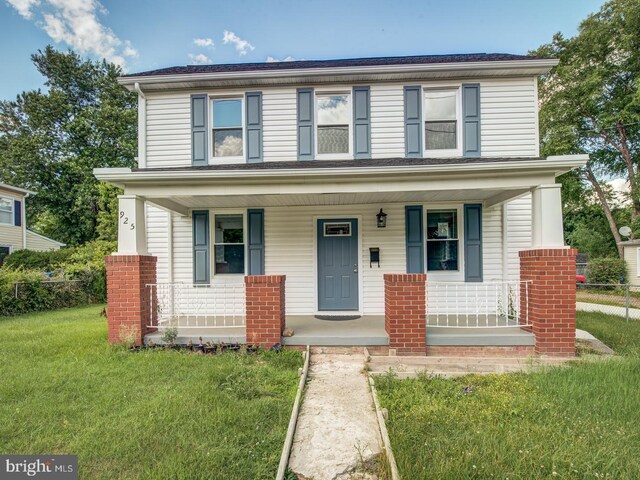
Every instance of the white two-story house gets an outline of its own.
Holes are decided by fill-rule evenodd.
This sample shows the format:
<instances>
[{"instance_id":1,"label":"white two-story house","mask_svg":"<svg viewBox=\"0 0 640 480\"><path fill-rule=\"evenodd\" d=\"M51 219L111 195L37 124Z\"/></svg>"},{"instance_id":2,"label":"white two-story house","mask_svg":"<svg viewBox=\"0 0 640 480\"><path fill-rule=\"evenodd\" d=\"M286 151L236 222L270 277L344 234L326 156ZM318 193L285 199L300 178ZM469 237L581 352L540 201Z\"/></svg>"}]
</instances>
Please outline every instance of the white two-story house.
<instances>
[{"instance_id":1,"label":"white two-story house","mask_svg":"<svg viewBox=\"0 0 640 480\"><path fill-rule=\"evenodd\" d=\"M332 332L349 330L349 320L334 322L319 319L355 319L366 344L386 345L384 273L426 273L429 324L451 334L453 328L518 325L522 304L518 252L524 249L564 247L558 175L582 165L587 157L575 156L540 158L539 148L537 79L557 64L557 60L506 54L474 54L176 67L122 76L119 83L139 95L139 140L137 169L97 169L95 177L125 189L120 201L119 254L149 254L158 258L154 300L159 321L185 328L223 328L243 325L244 293L243 278L247 275L286 275L286 322L295 332L285 343L349 343ZM433 342L446 342L445 335L434 331Z\"/></svg>"}]
</instances>

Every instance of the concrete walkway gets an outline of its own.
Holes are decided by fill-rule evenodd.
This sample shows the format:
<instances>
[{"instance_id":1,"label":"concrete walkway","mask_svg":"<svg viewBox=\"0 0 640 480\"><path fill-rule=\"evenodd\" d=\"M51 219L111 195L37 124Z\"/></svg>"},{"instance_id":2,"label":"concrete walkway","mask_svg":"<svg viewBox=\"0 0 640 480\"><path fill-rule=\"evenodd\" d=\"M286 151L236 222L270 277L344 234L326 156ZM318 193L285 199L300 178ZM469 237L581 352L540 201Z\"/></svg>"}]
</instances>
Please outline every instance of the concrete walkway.
<instances>
[{"instance_id":1,"label":"concrete walkway","mask_svg":"<svg viewBox=\"0 0 640 480\"><path fill-rule=\"evenodd\" d=\"M590 303L577 301L576 306L577 310L589 312L598 312L606 314L620 316L626 319L627 309L624 307ZM640 309L636 308L628 308L628 314L630 319L640 319Z\"/></svg>"},{"instance_id":2,"label":"concrete walkway","mask_svg":"<svg viewBox=\"0 0 640 480\"><path fill-rule=\"evenodd\" d=\"M380 434L367 378L363 373L364 361L364 354L312 354L311 359L308 384L304 395L288 467L301 478L319 480L376 479L375 475L370 472L382 450Z\"/></svg>"}]
</instances>

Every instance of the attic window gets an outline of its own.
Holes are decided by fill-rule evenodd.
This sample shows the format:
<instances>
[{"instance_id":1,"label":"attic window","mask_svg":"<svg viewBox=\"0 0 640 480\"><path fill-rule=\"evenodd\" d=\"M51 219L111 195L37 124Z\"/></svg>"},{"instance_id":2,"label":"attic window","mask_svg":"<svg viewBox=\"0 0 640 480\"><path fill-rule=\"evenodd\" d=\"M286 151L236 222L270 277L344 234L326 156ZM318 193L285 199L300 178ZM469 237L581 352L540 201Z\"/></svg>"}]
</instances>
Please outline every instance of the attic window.
<instances>
[{"instance_id":1,"label":"attic window","mask_svg":"<svg viewBox=\"0 0 640 480\"><path fill-rule=\"evenodd\" d=\"M221 98L212 100L212 131L213 157L243 157L243 130L242 99L238 98Z\"/></svg>"}]
</instances>

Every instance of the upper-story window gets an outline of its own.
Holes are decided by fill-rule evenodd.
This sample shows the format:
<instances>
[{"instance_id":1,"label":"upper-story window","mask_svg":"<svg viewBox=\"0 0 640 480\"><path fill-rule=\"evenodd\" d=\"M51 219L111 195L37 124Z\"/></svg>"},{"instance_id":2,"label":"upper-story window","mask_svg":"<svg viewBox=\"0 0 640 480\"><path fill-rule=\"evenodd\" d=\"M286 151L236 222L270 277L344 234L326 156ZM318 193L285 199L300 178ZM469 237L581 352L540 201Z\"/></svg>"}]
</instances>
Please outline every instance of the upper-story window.
<instances>
[{"instance_id":1,"label":"upper-story window","mask_svg":"<svg viewBox=\"0 0 640 480\"><path fill-rule=\"evenodd\" d=\"M13 225L13 200L5 197L0 197L0 224Z\"/></svg>"},{"instance_id":2,"label":"upper-story window","mask_svg":"<svg viewBox=\"0 0 640 480\"><path fill-rule=\"evenodd\" d=\"M243 120L242 107L243 103L242 98L215 98L211 100L212 110L212 131L213 157L243 157Z\"/></svg>"},{"instance_id":3,"label":"upper-story window","mask_svg":"<svg viewBox=\"0 0 640 480\"><path fill-rule=\"evenodd\" d=\"M459 94L459 89L443 89L425 90L424 95L424 114L425 134L424 147L427 155L439 154L449 154L456 155L461 146L459 130L460 121Z\"/></svg>"},{"instance_id":4,"label":"upper-story window","mask_svg":"<svg viewBox=\"0 0 640 480\"><path fill-rule=\"evenodd\" d=\"M320 155L342 155L350 153L350 134L351 114L350 95L345 93L318 93L316 96L317 110L317 153Z\"/></svg>"}]
</instances>

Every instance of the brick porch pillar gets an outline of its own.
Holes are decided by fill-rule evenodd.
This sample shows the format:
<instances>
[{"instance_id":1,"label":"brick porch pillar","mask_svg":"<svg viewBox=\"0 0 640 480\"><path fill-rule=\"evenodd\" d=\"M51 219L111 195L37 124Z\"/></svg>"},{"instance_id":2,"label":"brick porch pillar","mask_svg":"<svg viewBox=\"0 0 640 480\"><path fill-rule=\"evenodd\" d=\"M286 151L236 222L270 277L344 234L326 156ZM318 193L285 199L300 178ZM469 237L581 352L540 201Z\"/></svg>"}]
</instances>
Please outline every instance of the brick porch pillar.
<instances>
[{"instance_id":1,"label":"brick porch pillar","mask_svg":"<svg viewBox=\"0 0 640 480\"><path fill-rule=\"evenodd\" d=\"M134 340L137 345L141 345L145 334L156 329L147 327L151 322L150 290L146 285L156 283L156 257L148 255L115 255L106 257L108 320L108 339L111 344L121 343L130 339Z\"/></svg>"},{"instance_id":2,"label":"brick porch pillar","mask_svg":"<svg viewBox=\"0 0 640 480\"><path fill-rule=\"evenodd\" d=\"M565 248L539 249L520 251L520 276L522 281L528 281L528 301L522 305L521 310L526 309L526 320L532 325L531 330L535 336L536 342L535 351L540 354L556 356L575 356L576 304L576 286L575 279L577 250Z\"/></svg>"},{"instance_id":3,"label":"brick porch pillar","mask_svg":"<svg viewBox=\"0 0 640 480\"><path fill-rule=\"evenodd\" d=\"M426 355L426 274L384 274L385 296L385 328L389 338L389 349L395 349L398 355Z\"/></svg>"},{"instance_id":4,"label":"brick porch pillar","mask_svg":"<svg viewBox=\"0 0 640 480\"><path fill-rule=\"evenodd\" d=\"M246 316L246 338L248 343L268 348L281 342L281 335L285 325L285 275L252 275L245 276Z\"/></svg>"}]
</instances>

